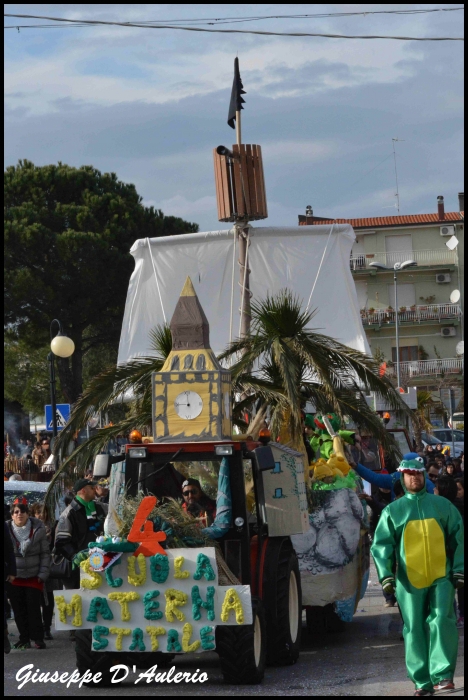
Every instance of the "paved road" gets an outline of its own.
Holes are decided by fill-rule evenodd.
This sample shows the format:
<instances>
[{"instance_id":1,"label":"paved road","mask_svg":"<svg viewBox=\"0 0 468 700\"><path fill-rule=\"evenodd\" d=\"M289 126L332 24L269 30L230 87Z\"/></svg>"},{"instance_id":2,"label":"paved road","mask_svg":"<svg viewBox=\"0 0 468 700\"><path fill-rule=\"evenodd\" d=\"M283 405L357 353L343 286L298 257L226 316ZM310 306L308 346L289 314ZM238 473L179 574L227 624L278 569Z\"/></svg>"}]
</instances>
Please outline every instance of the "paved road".
<instances>
[{"instance_id":1,"label":"paved road","mask_svg":"<svg viewBox=\"0 0 468 700\"><path fill-rule=\"evenodd\" d=\"M325 635L319 639L310 639L304 624L302 653L299 662L293 667L268 668L264 682L259 686L225 686L218 666L216 654L186 655L177 659L177 671L193 671L197 668L207 673L208 681L203 684L134 684L137 675L130 674L124 683L97 691L72 686L68 690L59 684L28 683L19 691L15 676L18 670L27 664L34 664L33 670L71 672L75 668L73 644L68 639L68 633L57 632L46 650L13 651L5 657L4 686L6 696L60 696L64 695L135 696L153 695L160 696L184 695L195 696L208 694L216 696L245 695L272 696L276 695L299 696L411 696L414 689L406 677L403 644L400 640L401 626L398 609L384 609L379 585L372 582L354 620L341 634ZM460 630L460 648L457 672L457 687L463 687L463 654L464 630ZM10 622L10 631L16 633L15 624ZM453 695L464 695L462 690ZM13 643L18 637L11 637Z\"/></svg>"}]
</instances>

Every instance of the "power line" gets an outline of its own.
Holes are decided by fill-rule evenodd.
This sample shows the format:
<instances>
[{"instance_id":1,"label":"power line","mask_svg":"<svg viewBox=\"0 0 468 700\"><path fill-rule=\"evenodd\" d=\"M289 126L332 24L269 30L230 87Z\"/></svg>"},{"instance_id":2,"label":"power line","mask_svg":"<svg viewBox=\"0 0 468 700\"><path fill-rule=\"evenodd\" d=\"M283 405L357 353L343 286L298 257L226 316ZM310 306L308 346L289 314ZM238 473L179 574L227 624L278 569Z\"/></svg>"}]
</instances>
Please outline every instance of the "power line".
<instances>
[{"instance_id":1,"label":"power line","mask_svg":"<svg viewBox=\"0 0 468 700\"><path fill-rule=\"evenodd\" d=\"M81 26L89 25L90 26L113 26L156 29L176 29L186 31L213 33L224 33L247 34L266 36L316 37L329 38L352 39L385 39L415 41L464 41L463 37L418 37L396 36L364 35L349 35L322 33L296 32L280 32L253 30L227 29L210 29L197 26L188 26L161 24L153 24L122 22L116 22L97 20L76 20L44 16L39 16L20 14L4 14L4 16L9 17L32 19L39 19L57 22L64 22ZM18 29L18 26L9 26L8 28L14 28Z\"/></svg>"},{"instance_id":2,"label":"power line","mask_svg":"<svg viewBox=\"0 0 468 700\"><path fill-rule=\"evenodd\" d=\"M141 21L140 24L153 24L157 21L160 24L174 23L193 24L225 24L258 21L273 19L307 19L343 17L377 15L384 14L407 15L425 14L429 13L459 11L464 10L464 7L452 7L450 8L434 8L422 9L371 11L303 14L275 15L257 15L251 16L229 17L188 18L184 19L154 20ZM24 25L22 26L14 25L3 28L50 28L57 25ZM4 15L7 16L21 16L19 15ZM76 26L88 26L85 24Z\"/></svg>"}]
</instances>

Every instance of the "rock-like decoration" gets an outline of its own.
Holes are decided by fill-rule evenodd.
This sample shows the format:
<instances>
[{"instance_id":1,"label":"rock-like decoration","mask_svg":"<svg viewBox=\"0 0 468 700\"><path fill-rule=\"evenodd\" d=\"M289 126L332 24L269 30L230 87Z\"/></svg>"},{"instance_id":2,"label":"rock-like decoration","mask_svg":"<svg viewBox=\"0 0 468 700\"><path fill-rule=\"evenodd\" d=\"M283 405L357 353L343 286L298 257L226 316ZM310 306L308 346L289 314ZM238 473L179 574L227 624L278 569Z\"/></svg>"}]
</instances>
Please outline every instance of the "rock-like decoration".
<instances>
[{"instance_id":1,"label":"rock-like decoration","mask_svg":"<svg viewBox=\"0 0 468 700\"><path fill-rule=\"evenodd\" d=\"M349 489L340 489L323 492L324 504L310 514L310 531L303 535L293 535L291 538L298 557L300 571L316 574L321 573L331 573L350 562L355 554L358 547L360 536L360 530L363 518L363 508L357 495Z\"/></svg>"}]
</instances>

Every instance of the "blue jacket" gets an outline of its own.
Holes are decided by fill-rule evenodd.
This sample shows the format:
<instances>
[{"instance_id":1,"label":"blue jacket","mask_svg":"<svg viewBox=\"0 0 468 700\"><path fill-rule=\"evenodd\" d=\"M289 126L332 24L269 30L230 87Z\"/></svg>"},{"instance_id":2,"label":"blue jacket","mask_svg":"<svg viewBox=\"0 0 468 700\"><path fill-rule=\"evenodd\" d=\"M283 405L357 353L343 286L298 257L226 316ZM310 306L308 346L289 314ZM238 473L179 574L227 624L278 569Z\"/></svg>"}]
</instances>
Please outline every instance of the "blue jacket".
<instances>
[{"instance_id":1,"label":"blue jacket","mask_svg":"<svg viewBox=\"0 0 468 700\"><path fill-rule=\"evenodd\" d=\"M359 463L356 467L356 471L361 478L381 488L391 489L391 501L395 499L393 488L394 483L400 480L401 476L401 472L397 471L392 474L382 474L368 469ZM434 491L434 485L426 476L426 491L432 494Z\"/></svg>"}]
</instances>

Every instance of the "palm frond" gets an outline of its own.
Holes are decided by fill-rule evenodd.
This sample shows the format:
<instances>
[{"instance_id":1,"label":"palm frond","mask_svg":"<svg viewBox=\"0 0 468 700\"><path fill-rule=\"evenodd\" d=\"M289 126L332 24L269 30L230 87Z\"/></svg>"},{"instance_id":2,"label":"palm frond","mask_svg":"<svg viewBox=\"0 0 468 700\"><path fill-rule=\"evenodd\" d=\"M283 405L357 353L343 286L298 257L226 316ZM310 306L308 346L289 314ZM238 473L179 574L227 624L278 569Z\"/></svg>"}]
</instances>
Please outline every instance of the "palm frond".
<instances>
[{"instance_id":1,"label":"palm frond","mask_svg":"<svg viewBox=\"0 0 468 700\"><path fill-rule=\"evenodd\" d=\"M57 443L57 448L63 454L67 453L69 445L74 439L76 432L85 428L92 417L97 413L105 411L112 405L122 401L126 394L130 394L134 400L141 400L147 403L151 389L151 376L153 372L160 371L171 348L172 343L169 326L157 326L151 332L150 337L152 348L155 352L154 356L141 357L116 367L110 367L92 379L88 386L73 408L69 421L64 429L60 434Z\"/></svg>"},{"instance_id":2,"label":"palm frond","mask_svg":"<svg viewBox=\"0 0 468 700\"><path fill-rule=\"evenodd\" d=\"M253 377L258 377L258 382L265 382L264 398L272 408L271 421L274 431L286 415L286 402L289 406L287 413L291 430L294 434L299 428L299 408L307 396L313 400L318 410L327 411L333 410L342 416L348 415L380 436L386 445L391 442L380 421L369 408L363 394L373 392L385 400L390 409L404 415L411 412L388 378L379 376L379 367L374 359L308 327L316 311L303 312L299 299L286 289L278 294L252 304L252 332L250 336L232 342L219 358L225 359L236 355L236 361L231 367L234 383L239 390L248 394L255 393Z\"/></svg>"}]
</instances>

